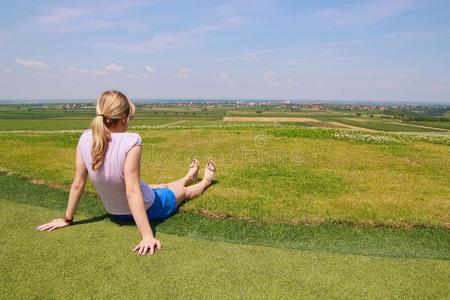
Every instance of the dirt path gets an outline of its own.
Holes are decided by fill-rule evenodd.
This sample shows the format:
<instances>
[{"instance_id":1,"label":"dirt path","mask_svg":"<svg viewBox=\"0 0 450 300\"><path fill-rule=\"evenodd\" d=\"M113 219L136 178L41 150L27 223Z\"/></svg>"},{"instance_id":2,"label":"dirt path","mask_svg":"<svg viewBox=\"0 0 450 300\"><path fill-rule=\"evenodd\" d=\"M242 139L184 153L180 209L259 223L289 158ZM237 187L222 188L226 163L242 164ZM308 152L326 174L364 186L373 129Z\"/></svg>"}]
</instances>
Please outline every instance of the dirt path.
<instances>
[{"instance_id":1,"label":"dirt path","mask_svg":"<svg viewBox=\"0 0 450 300\"><path fill-rule=\"evenodd\" d=\"M366 131L376 131L374 130L362 127L355 126L341 123L337 122L328 122L328 124L330 124L346 128L353 129L361 130Z\"/></svg>"},{"instance_id":2,"label":"dirt path","mask_svg":"<svg viewBox=\"0 0 450 300\"><path fill-rule=\"evenodd\" d=\"M320 121L312 118L304 117L232 117L228 116L223 118L223 121L228 121L249 122L297 122L316 123L323 123Z\"/></svg>"}]
</instances>

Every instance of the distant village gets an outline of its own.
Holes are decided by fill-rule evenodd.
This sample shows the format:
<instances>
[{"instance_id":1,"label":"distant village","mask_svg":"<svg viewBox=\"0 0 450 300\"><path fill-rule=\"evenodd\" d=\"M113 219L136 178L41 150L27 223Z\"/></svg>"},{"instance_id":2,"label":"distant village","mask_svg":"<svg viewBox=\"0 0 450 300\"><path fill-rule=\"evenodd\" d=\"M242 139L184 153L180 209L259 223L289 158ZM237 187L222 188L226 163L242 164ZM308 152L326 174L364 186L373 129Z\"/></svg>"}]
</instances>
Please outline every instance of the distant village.
<instances>
[{"instance_id":1,"label":"distant village","mask_svg":"<svg viewBox=\"0 0 450 300\"><path fill-rule=\"evenodd\" d=\"M378 104L374 103L353 103L349 104L341 103L309 102L281 101L249 101L227 100L191 100L170 100L152 101L150 102L137 100L135 104L139 107L166 106L173 106L186 108L203 106L207 108L253 108L264 107L278 109L286 109L294 111L298 111L302 110L313 111L342 110L353 110L357 111L366 110L376 110L380 111L391 110L413 110L422 107L450 107L450 105L436 105L414 104L390 104L382 103ZM75 109L80 108L84 109L95 108L95 103L67 103L62 105L63 109Z\"/></svg>"}]
</instances>

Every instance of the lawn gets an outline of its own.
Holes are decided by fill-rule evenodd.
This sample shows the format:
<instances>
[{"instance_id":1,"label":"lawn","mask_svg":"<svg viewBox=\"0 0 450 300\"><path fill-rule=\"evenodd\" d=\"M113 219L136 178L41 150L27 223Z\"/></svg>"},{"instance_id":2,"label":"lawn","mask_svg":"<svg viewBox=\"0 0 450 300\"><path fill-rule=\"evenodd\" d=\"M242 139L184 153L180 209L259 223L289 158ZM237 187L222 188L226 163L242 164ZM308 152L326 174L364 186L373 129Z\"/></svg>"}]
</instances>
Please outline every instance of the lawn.
<instances>
[{"instance_id":1,"label":"lawn","mask_svg":"<svg viewBox=\"0 0 450 300\"><path fill-rule=\"evenodd\" d=\"M422 141L391 142L390 137L385 144L376 144L370 140L354 141L351 136L333 136L331 131L302 128L286 130L245 127L220 128L222 127L188 128L157 128L139 131L144 140L142 178L149 183L167 182L183 175L191 158L196 156L203 162L211 158L215 159L219 168L217 181L200 201L192 201L183 206L183 210L207 215L228 216L274 223L332 224L339 223L369 226L382 225L407 227L414 226L443 226L449 222L450 168L449 146ZM68 189L72 179L75 148L80 132L70 133L0 133L0 166L5 170L55 185L61 185ZM292 132L301 134L296 136L285 135ZM88 191L94 192L92 185L88 185Z\"/></svg>"},{"instance_id":2,"label":"lawn","mask_svg":"<svg viewBox=\"0 0 450 300\"><path fill-rule=\"evenodd\" d=\"M168 220L155 228L164 248L151 257L140 257L130 251L140 238L134 226L121 226L104 218L94 218L79 214L74 225L51 233L34 231L34 227L62 213L50 207L63 204L65 199L56 200L63 192L43 186L31 185L22 179L12 178L3 175L3 181L14 181L10 188L16 190L20 196L26 196L31 205L3 199L4 193L0 196L0 233L3 239L0 248L2 269L0 273L2 298L89 298L94 295L98 298L147 297L181 298L236 298L240 297L291 298L392 298L443 299L449 296L447 279L450 274L449 260L422 258L379 256L373 254L363 255L336 253L332 251L307 251L285 247L278 248L275 242L271 247L206 239L208 235L195 235L195 229L182 236L163 232L185 227L183 222ZM359 243L365 251L376 249L370 239L382 241L382 236L363 231L361 235L345 242L341 246ZM445 238L448 243L448 232L433 229L427 234L419 234L424 241L441 244L439 252L445 249ZM378 248L396 248L388 236L384 243L379 243ZM427 248L428 243L409 243L411 249ZM223 234L223 227L217 224L209 229ZM82 210L87 214L95 212L87 205ZM401 231L399 242L407 244ZM39 189L46 196L39 199ZM308 239L321 241L310 234ZM255 235L255 231L249 231L249 236Z\"/></svg>"},{"instance_id":3,"label":"lawn","mask_svg":"<svg viewBox=\"0 0 450 300\"><path fill-rule=\"evenodd\" d=\"M408 124L426 126L440 128L450 130L450 122L431 122L419 121L415 121L413 122L409 122Z\"/></svg>"}]
</instances>

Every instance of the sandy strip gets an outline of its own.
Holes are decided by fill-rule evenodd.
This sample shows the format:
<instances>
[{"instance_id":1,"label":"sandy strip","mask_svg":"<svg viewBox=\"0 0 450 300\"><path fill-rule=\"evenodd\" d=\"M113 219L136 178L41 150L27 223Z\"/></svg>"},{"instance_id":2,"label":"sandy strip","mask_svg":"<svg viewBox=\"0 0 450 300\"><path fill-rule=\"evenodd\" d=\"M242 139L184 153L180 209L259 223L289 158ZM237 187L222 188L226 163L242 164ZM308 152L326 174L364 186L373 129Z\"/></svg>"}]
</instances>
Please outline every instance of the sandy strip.
<instances>
[{"instance_id":1,"label":"sandy strip","mask_svg":"<svg viewBox=\"0 0 450 300\"><path fill-rule=\"evenodd\" d=\"M223 121L228 121L249 122L297 122L316 123L323 123L320 121L312 118L302 117L232 117L228 116L223 118Z\"/></svg>"},{"instance_id":2,"label":"sandy strip","mask_svg":"<svg viewBox=\"0 0 450 300\"><path fill-rule=\"evenodd\" d=\"M328 124L330 124L346 128L354 129L358 130L369 131L377 131L375 130L374 130L366 128L350 125L337 122L328 122Z\"/></svg>"}]
</instances>

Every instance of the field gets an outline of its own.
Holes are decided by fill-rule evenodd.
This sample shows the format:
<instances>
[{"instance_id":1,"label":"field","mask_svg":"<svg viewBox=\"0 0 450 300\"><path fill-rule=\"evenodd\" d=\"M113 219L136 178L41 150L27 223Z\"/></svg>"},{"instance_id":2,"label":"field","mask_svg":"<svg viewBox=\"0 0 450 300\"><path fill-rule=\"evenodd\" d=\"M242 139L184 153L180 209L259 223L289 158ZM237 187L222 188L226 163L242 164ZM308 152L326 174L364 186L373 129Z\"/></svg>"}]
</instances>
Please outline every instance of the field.
<instances>
[{"instance_id":1,"label":"field","mask_svg":"<svg viewBox=\"0 0 450 300\"><path fill-rule=\"evenodd\" d=\"M211 298L265 297L274 298L449 298L450 250L450 133L444 122L407 122L345 111L288 111L276 108L252 108L152 106L140 108L129 128L143 137L142 178L150 184L171 181L183 175L191 158L196 157L203 163L208 159L214 159L218 167L217 180L204 195L185 204L173 218L154 226L164 249L153 257L139 258L129 251L139 239L135 226L122 226L109 220L90 182L87 186L74 226L52 233L35 233L33 227L63 213L73 173L75 147L82 130L88 127L94 111L90 107L69 109L56 105L34 107L7 105L0 107L0 199L2 246L1 293L7 298L28 298L32 297L61 298L66 296L116 298L124 291L130 296L143 297L135 291L142 290L145 296Z\"/></svg>"}]
</instances>

